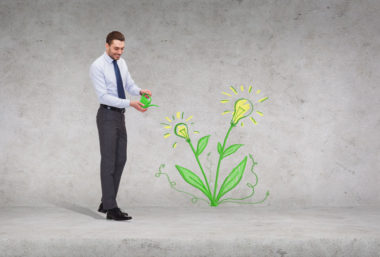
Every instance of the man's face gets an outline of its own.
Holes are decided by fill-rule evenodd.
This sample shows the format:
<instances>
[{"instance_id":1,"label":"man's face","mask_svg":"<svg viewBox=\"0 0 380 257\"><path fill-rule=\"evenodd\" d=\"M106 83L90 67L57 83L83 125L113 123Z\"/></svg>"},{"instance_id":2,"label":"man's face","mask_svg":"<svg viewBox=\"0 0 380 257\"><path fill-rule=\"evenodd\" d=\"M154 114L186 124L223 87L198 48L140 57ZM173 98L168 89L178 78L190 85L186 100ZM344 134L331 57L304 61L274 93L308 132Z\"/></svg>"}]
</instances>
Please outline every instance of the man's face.
<instances>
[{"instance_id":1,"label":"man's face","mask_svg":"<svg viewBox=\"0 0 380 257\"><path fill-rule=\"evenodd\" d=\"M125 45L124 41L116 40L112 40L111 44L106 43L106 51L109 56L113 59L115 60L119 60L124 51L124 47Z\"/></svg>"}]
</instances>

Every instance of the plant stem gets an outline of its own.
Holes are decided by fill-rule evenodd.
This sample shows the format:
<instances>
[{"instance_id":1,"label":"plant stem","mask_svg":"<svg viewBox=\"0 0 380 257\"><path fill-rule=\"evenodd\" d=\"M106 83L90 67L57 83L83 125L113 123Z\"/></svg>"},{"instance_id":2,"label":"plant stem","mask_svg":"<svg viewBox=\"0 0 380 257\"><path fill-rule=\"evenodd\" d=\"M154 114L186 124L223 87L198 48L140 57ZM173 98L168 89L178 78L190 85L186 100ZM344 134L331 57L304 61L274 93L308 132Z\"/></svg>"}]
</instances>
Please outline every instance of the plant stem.
<instances>
[{"instance_id":1,"label":"plant stem","mask_svg":"<svg viewBox=\"0 0 380 257\"><path fill-rule=\"evenodd\" d=\"M195 150L190 140L188 140L188 142L193 152L199 166L203 175L205 182L206 183L209 195L210 196L208 196L211 202L212 205L213 203L213 199L210 188L208 181L202 166L197 155L196 154Z\"/></svg>"},{"instance_id":2,"label":"plant stem","mask_svg":"<svg viewBox=\"0 0 380 257\"><path fill-rule=\"evenodd\" d=\"M223 154L227 139L231 131L234 126L231 122L231 125L224 139L224 142L222 148L221 153L219 153L219 159L216 174L214 189L214 193L212 197L213 199L213 201L215 201L217 186L218 181L219 173L220 166L223 155ZM217 206L217 203L216 204Z\"/></svg>"}]
</instances>

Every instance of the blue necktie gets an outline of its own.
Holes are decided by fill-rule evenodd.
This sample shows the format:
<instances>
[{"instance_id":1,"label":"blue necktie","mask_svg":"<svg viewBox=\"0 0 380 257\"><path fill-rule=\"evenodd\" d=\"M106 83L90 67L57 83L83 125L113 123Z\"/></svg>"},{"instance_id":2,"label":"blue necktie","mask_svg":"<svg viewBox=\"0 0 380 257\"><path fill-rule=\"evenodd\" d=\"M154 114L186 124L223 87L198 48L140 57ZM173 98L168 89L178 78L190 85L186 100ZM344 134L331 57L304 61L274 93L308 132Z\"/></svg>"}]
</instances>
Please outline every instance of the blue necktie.
<instances>
[{"instance_id":1,"label":"blue necktie","mask_svg":"<svg viewBox=\"0 0 380 257\"><path fill-rule=\"evenodd\" d=\"M126 99L125 94L123 87L122 79L121 76L119 68L116 60L113 60L114 69L116 77L118 93L119 98Z\"/></svg>"}]
</instances>

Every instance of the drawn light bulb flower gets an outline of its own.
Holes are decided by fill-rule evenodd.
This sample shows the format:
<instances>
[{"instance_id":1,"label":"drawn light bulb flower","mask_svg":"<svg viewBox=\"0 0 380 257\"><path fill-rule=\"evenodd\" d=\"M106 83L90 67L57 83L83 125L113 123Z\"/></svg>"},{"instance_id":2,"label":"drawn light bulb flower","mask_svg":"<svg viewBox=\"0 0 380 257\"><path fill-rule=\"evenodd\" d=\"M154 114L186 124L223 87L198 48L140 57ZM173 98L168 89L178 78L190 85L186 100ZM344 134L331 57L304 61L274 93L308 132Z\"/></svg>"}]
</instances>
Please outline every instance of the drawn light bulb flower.
<instances>
[{"instance_id":1,"label":"drawn light bulb flower","mask_svg":"<svg viewBox=\"0 0 380 257\"><path fill-rule=\"evenodd\" d=\"M246 91L243 85L240 88L243 95L244 93L244 97L236 100L234 106L234 111L226 110L221 114L224 115L229 113L233 113L231 121L231 126L236 126L243 118L247 117L252 114L254 110L258 115L263 116L263 113L257 110L253 107L257 104L262 102L268 99L268 97L264 97L254 101L255 96L260 94L261 90L256 90L255 93L250 85L246 93ZM230 89L236 96L240 93L233 86L229 86ZM225 96L233 97L232 93L222 92ZM229 102L232 100L227 99L219 101L224 104ZM256 120L251 116L250 119L253 124L257 124ZM243 122L241 122L241 126L245 126Z\"/></svg>"},{"instance_id":2,"label":"drawn light bulb flower","mask_svg":"<svg viewBox=\"0 0 380 257\"><path fill-rule=\"evenodd\" d=\"M188 132L188 129L187 124L183 123L180 123L176 124L174 131L175 134L180 137L185 139L186 141L190 140Z\"/></svg>"},{"instance_id":3,"label":"drawn light bulb flower","mask_svg":"<svg viewBox=\"0 0 380 257\"><path fill-rule=\"evenodd\" d=\"M243 98L241 98L235 102L233 116L231 122L232 125L236 126L237 123L242 119L250 115L253 111L253 106L250 100Z\"/></svg>"},{"instance_id":4,"label":"drawn light bulb flower","mask_svg":"<svg viewBox=\"0 0 380 257\"><path fill-rule=\"evenodd\" d=\"M171 118L167 117L166 118L167 122L163 123L160 124L165 126L163 127L171 131L173 130L173 133L177 136L184 139L188 142L190 141L190 132L189 126L191 126L195 123L190 121L193 117L192 115L184 120L184 112L177 112L176 114L171 116ZM172 133L168 132L164 133L164 138L168 138L170 137ZM177 142L172 143L172 148L176 148L177 144ZM199 134L199 131L193 131L194 134Z\"/></svg>"}]
</instances>

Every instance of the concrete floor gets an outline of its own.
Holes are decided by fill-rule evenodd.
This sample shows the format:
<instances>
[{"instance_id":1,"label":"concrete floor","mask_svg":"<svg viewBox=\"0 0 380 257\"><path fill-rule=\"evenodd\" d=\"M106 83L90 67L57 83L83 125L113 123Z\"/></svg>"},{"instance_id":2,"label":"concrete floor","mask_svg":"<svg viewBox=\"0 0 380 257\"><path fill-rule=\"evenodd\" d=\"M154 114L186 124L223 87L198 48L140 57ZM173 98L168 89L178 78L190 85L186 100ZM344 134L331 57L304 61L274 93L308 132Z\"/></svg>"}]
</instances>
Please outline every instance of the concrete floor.
<instances>
[{"instance_id":1,"label":"concrete floor","mask_svg":"<svg viewBox=\"0 0 380 257\"><path fill-rule=\"evenodd\" d=\"M54 207L16 207L2 208L0 212L0 256L173 256L301 256L364 256L373 257L380 256L380 208L320 208L298 209L277 209L266 207L240 206L211 208L211 207L174 208L162 207L137 207L126 210L133 216L134 220L125 222L107 221L105 215L98 213L93 209L67 204Z\"/></svg>"}]
</instances>

